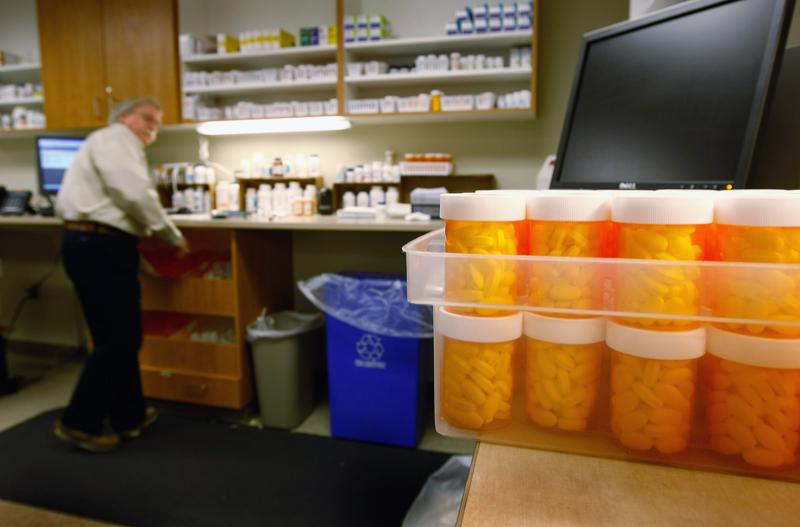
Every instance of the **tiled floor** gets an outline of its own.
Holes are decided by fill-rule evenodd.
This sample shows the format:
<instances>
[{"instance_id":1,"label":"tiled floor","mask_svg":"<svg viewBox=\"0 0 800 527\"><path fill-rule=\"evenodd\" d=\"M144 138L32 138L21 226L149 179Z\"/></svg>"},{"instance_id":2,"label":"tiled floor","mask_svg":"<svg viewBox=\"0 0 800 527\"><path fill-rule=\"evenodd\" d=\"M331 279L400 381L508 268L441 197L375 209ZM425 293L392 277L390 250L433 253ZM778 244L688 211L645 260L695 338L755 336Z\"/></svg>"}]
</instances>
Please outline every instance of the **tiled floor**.
<instances>
[{"instance_id":1,"label":"tiled floor","mask_svg":"<svg viewBox=\"0 0 800 527\"><path fill-rule=\"evenodd\" d=\"M12 349L8 353L9 372L13 376L20 376L24 378L21 389L16 393L0 397L0 431L48 410L66 405L81 370L82 360L71 353L62 350L44 352L27 350L18 352ZM472 454L474 447L473 441L443 437L436 432L429 411L429 418L418 448L425 450L456 454ZM189 412L195 415L207 414L211 417L259 426L259 420L253 408L238 412L221 411L198 406L166 404L165 410L179 412ZM325 436L330 436L330 416L327 402L320 402L310 415L294 432Z\"/></svg>"}]
</instances>

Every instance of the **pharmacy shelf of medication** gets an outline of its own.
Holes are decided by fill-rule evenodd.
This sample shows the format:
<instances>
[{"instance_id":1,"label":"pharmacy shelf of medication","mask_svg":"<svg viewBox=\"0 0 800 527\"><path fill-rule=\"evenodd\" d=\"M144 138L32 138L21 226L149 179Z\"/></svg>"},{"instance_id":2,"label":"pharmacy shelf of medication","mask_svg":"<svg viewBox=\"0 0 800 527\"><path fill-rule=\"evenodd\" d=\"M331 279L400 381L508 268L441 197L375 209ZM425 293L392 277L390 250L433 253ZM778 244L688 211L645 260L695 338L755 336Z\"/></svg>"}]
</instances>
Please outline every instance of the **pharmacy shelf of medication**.
<instances>
[{"instance_id":1,"label":"pharmacy shelf of medication","mask_svg":"<svg viewBox=\"0 0 800 527\"><path fill-rule=\"evenodd\" d=\"M321 89L336 87L337 83L335 79L327 79L323 80L301 81L266 82L262 83L246 83L227 85L183 87L184 94L227 95L231 95L251 93L257 93L267 91L290 91L294 92L302 90L307 90L311 91Z\"/></svg>"},{"instance_id":2,"label":"pharmacy shelf of medication","mask_svg":"<svg viewBox=\"0 0 800 527\"><path fill-rule=\"evenodd\" d=\"M271 221L253 217L249 218L210 219L206 213L195 215L177 215L171 216L176 225L183 228L196 228L266 230L338 231L412 232L423 233L442 228L444 224L440 220L410 221L391 219L379 220L359 220L339 219L334 216L288 217ZM60 219L52 217L30 216L2 216L0 220L0 228L56 228L64 225Z\"/></svg>"},{"instance_id":3,"label":"pharmacy shelf of medication","mask_svg":"<svg viewBox=\"0 0 800 527\"><path fill-rule=\"evenodd\" d=\"M427 112L411 112L403 113L399 112L384 114L380 113L374 114L347 115L348 119L356 126L407 123L454 122L477 121L498 121L521 120L532 120L536 118L536 113L530 110L520 109L493 109L489 110L457 111Z\"/></svg>"},{"instance_id":4,"label":"pharmacy shelf of medication","mask_svg":"<svg viewBox=\"0 0 800 527\"><path fill-rule=\"evenodd\" d=\"M333 45L322 45L318 46L295 47L272 50L247 52L238 52L223 54L210 54L186 56L182 57L182 63L189 66L222 66L226 67L243 66L253 66L292 62L309 59L335 58L337 48Z\"/></svg>"},{"instance_id":5,"label":"pharmacy shelf of medication","mask_svg":"<svg viewBox=\"0 0 800 527\"><path fill-rule=\"evenodd\" d=\"M476 52L508 48L515 46L531 45L532 33L531 29L515 31L467 35L447 36L401 38L370 42L363 42L345 43L345 50L353 55L409 55L448 50L457 50L461 52Z\"/></svg>"},{"instance_id":6,"label":"pharmacy shelf of medication","mask_svg":"<svg viewBox=\"0 0 800 527\"><path fill-rule=\"evenodd\" d=\"M29 97L9 99L0 99L0 107L9 106L20 106L35 105L42 104L44 100L43 97L37 96Z\"/></svg>"},{"instance_id":7,"label":"pharmacy shelf of medication","mask_svg":"<svg viewBox=\"0 0 800 527\"><path fill-rule=\"evenodd\" d=\"M356 87L379 86L394 86L417 85L422 83L433 82L440 84L452 84L471 83L483 81L494 82L529 81L532 71L530 67L524 68L506 68L483 69L477 70L432 72L420 73L394 73L349 77L345 79L347 85Z\"/></svg>"}]
</instances>

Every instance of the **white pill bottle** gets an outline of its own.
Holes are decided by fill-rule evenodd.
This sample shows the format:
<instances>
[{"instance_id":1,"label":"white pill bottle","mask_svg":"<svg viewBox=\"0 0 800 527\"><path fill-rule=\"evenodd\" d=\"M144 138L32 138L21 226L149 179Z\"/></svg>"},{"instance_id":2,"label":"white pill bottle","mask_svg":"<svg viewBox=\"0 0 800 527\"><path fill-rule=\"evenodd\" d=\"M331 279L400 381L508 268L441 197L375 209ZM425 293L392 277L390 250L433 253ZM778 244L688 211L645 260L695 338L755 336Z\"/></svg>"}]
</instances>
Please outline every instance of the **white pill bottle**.
<instances>
[{"instance_id":1,"label":"white pill bottle","mask_svg":"<svg viewBox=\"0 0 800 527\"><path fill-rule=\"evenodd\" d=\"M525 406L528 419L537 426L572 432L586 430L595 415L605 353L605 340L606 322L604 318L563 318L544 316L532 313L523 313L523 332L525 336L524 368Z\"/></svg>"},{"instance_id":2,"label":"white pill bottle","mask_svg":"<svg viewBox=\"0 0 800 527\"><path fill-rule=\"evenodd\" d=\"M722 454L741 457L746 463L763 468L777 469L790 467L796 464L800 421L800 339L774 339L741 334L711 327L708 330L708 353L703 360L703 392L705 403L705 425L708 444L711 449Z\"/></svg>"},{"instance_id":3,"label":"white pill bottle","mask_svg":"<svg viewBox=\"0 0 800 527\"><path fill-rule=\"evenodd\" d=\"M512 416L512 397L515 379L515 357L517 345L522 334L522 314L518 313L495 317L479 317L455 313L442 306L434 310L435 354L435 366L438 391L436 402L437 415L453 427L473 431L496 430L510 425Z\"/></svg>"},{"instance_id":4,"label":"white pill bottle","mask_svg":"<svg viewBox=\"0 0 800 527\"><path fill-rule=\"evenodd\" d=\"M682 331L657 331L642 329L608 321L606 332L606 342L610 352L610 409L612 434L626 448L643 451L652 450L664 455L678 454L688 447L691 435L698 376L698 361L706 352L706 331L703 327Z\"/></svg>"},{"instance_id":5,"label":"white pill bottle","mask_svg":"<svg viewBox=\"0 0 800 527\"><path fill-rule=\"evenodd\" d=\"M701 261L709 258L714 210L714 200L706 193L638 192L627 194L623 192L613 195L611 211L614 233L612 244L612 255L618 258L688 262ZM701 306L701 288L706 284L701 278L701 267L683 263L672 265L662 263L655 265L619 265L614 277L616 310L631 313L678 315L678 317L657 318L651 317L627 317L618 319L628 325L667 331L698 327L699 323L687 318L698 314Z\"/></svg>"}]
</instances>

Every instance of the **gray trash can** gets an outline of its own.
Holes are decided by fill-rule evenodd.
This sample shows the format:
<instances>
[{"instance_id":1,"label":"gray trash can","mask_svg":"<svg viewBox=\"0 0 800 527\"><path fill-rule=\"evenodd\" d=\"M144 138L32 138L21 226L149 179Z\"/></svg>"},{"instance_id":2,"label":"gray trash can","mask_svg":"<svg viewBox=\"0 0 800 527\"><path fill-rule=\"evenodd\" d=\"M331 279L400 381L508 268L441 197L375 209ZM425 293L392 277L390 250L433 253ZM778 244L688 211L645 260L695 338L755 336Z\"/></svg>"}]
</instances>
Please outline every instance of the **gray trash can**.
<instances>
[{"instance_id":1,"label":"gray trash can","mask_svg":"<svg viewBox=\"0 0 800 527\"><path fill-rule=\"evenodd\" d=\"M314 404L315 386L315 371L324 351L323 317L319 314L304 314L288 311L267 315L263 313L247 330L247 337L251 344L257 393L262 421L265 426L280 428L295 428L311 413Z\"/></svg>"}]
</instances>

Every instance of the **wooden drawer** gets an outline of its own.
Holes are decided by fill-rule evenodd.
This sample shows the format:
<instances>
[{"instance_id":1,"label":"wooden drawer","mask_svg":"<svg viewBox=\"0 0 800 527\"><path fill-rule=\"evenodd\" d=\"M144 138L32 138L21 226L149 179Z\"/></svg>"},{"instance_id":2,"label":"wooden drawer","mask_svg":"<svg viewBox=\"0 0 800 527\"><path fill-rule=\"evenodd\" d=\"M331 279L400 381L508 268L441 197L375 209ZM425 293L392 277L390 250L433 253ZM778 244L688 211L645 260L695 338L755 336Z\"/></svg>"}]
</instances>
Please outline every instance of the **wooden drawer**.
<instances>
[{"instance_id":1,"label":"wooden drawer","mask_svg":"<svg viewBox=\"0 0 800 527\"><path fill-rule=\"evenodd\" d=\"M142 366L141 375L143 390L146 397L237 409L241 408L251 400L253 395L252 384L249 379L233 377L223 377L194 375L175 371L154 369Z\"/></svg>"},{"instance_id":2,"label":"wooden drawer","mask_svg":"<svg viewBox=\"0 0 800 527\"><path fill-rule=\"evenodd\" d=\"M233 280L213 280L198 278L164 278L142 277L141 281L142 289L142 307L146 310L170 311L188 313L227 316L233 316L235 312L235 290Z\"/></svg>"},{"instance_id":3,"label":"wooden drawer","mask_svg":"<svg viewBox=\"0 0 800 527\"><path fill-rule=\"evenodd\" d=\"M238 377L242 375L242 367L240 351L238 346L230 344L219 344L180 339L149 336L145 335L139 358L140 364L144 367L156 369L176 370L186 372Z\"/></svg>"}]
</instances>

